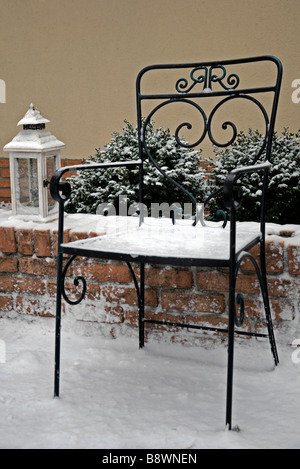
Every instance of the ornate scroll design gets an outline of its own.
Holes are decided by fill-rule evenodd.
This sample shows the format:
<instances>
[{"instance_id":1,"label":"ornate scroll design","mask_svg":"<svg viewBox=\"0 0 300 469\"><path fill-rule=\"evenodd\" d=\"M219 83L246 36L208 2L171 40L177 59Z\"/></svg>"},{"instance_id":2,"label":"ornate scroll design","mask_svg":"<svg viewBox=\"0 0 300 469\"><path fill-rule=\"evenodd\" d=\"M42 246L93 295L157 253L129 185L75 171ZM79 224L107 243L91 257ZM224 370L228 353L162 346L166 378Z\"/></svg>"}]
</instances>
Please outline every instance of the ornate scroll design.
<instances>
[{"instance_id":1,"label":"ornate scroll design","mask_svg":"<svg viewBox=\"0 0 300 469\"><path fill-rule=\"evenodd\" d=\"M153 117L159 110L168 105L175 103L179 103L190 106L197 110L203 123L203 127L200 131L200 136L194 143L189 143L182 138L179 134L185 128L190 131L193 127L191 122L183 122L176 127L175 134L175 139L180 146L191 149L199 145L207 135L212 143L218 147L228 147L234 142L237 136L238 132L236 124L230 121L225 121L221 126L222 130L228 130L228 128L232 130L230 138L224 143L218 141L213 134L212 125L218 110L224 105L238 99L243 99L252 102L262 114L265 125L265 136L261 147L254 159L253 164L259 159L265 149L268 140L269 122L268 115L263 105L257 99L252 96L241 94L237 94L226 97L217 103L208 116L200 105L194 101L186 98L174 99L172 98L162 102L155 107L145 119L141 131L141 139L147 156L152 163L164 177L165 177L187 196L197 206L197 202L193 195L187 191L184 187L170 177L159 165L152 156L147 144L147 127ZM223 223L227 224L225 218Z\"/></svg>"},{"instance_id":2,"label":"ornate scroll design","mask_svg":"<svg viewBox=\"0 0 300 469\"><path fill-rule=\"evenodd\" d=\"M222 129L226 131L229 126L232 130L232 136L227 142L223 143L217 142L212 133L212 121L218 109L226 103L238 99L243 99L248 100L254 103L258 107L262 114L264 119L265 127L264 140L261 148L259 152L256 156L254 162L256 162L264 151L267 141L268 134L269 128L269 118L267 113L264 107L257 99L252 96L241 94L240 95L230 96L220 101L214 108L211 112L207 124L207 131L210 139L213 144L219 147L227 147L231 145L235 140L237 136L238 131L236 126L233 122L229 121L225 121L222 125Z\"/></svg>"},{"instance_id":3,"label":"ornate scroll design","mask_svg":"<svg viewBox=\"0 0 300 469\"><path fill-rule=\"evenodd\" d=\"M252 96L242 94L226 97L214 106L208 118L202 107L194 101L186 98L176 99L177 100L171 99L164 101L153 109L145 120L143 125L141 138L143 142L145 150L151 161L155 164L147 147L146 134L147 127L154 115L162 108L173 103L181 103L189 105L195 108L201 116L203 120L203 129L201 134L197 141L189 143L179 137L179 133L184 127L191 131L193 125L189 122L184 122L178 125L175 131L175 137L178 144L185 148L193 148L199 145L204 139L208 135L211 142L218 147L228 147L235 141L238 132L236 124L230 121L223 122L222 126L222 130L232 129L232 136L224 143L218 142L213 135L212 124L217 111L226 103L231 102L237 99L242 99L247 100L255 104L261 112L265 123L265 137L261 148L254 161L256 161L260 157L264 150L267 142L269 127L269 120L268 115L263 105L255 98Z\"/></svg>"},{"instance_id":4,"label":"ornate scroll design","mask_svg":"<svg viewBox=\"0 0 300 469\"><path fill-rule=\"evenodd\" d=\"M178 101L168 100L161 103L154 108L145 120L142 129L142 133L141 137L145 151L149 159L152 163L163 176L172 183L188 197L189 197L194 204L197 205L197 202L194 196L189 192L180 184L168 175L164 169L162 169L152 156L147 144L147 136L146 138L147 127L151 120L153 116L158 110L167 105ZM184 122L178 126L175 132L175 138L178 144L186 148L191 148L197 146L205 137L207 131L206 126L206 122L207 120L206 115L202 108L196 103L190 100L182 99L178 102L183 102L193 106L199 111L203 118L205 127L201 136L198 141L193 144L189 144L185 142L179 138L179 132L184 126L191 130L192 126L189 122Z\"/></svg>"},{"instance_id":5,"label":"ornate scroll design","mask_svg":"<svg viewBox=\"0 0 300 469\"><path fill-rule=\"evenodd\" d=\"M240 80L237 74L231 74L226 77L227 72L225 67L222 65L216 65L211 67L203 66L199 66L195 68L191 71L190 76L192 83L190 87L187 78L180 78L176 83L175 88L178 93L188 93L198 84L203 84L203 92L206 93L212 92L212 83L218 83L225 90L233 90L237 88L239 84ZM200 72L200 75L197 73Z\"/></svg>"},{"instance_id":6,"label":"ornate scroll design","mask_svg":"<svg viewBox=\"0 0 300 469\"><path fill-rule=\"evenodd\" d=\"M153 109L145 120L142 130L142 139L146 152L153 164L155 164L152 158L149 150L147 146L147 140L146 135L147 127L150 122L155 114L162 108L170 104L175 103L181 103L189 105L193 107L201 114L203 121L204 127L203 131L201 135L197 141L193 143L189 143L179 138L179 133L185 126L189 131L193 127L191 123L185 122L179 124L175 131L175 139L179 145L185 148L193 148L199 145L204 139L207 133L207 124L208 120L205 111L195 102L189 99L183 98L174 100L172 99L165 101L161 103Z\"/></svg>"},{"instance_id":7,"label":"ornate scroll design","mask_svg":"<svg viewBox=\"0 0 300 469\"><path fill-rule=\"evenodd\" d=\"M68 304L72 305L76 305L78 304L84 299L86 291L86 281L83 276L79 276L75 277L73 283L75 287L78 287L80 282L81 282L82 286L82 290L80 295L78 299L74 300L71 300L67 295L65 289L65 279L67 271L70 265L74 260L74 259L78 256L74 255L70 257L63 270L62 275L62 293L63 297Z\"/></svg>"}]
</instances>

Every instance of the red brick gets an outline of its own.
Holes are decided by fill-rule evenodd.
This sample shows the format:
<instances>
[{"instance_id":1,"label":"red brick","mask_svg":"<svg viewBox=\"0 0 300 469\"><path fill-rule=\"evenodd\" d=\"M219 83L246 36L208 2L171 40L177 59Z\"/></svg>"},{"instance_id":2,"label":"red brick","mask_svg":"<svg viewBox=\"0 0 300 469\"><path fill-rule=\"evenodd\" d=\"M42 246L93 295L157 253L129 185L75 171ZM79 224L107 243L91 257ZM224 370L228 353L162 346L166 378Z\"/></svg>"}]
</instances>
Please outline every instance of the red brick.
<instances>
[{"instance_id":1,"label":"red brick","mask_svg":"<svg viewBox=\"0 0 300 469\"><path fill-rule=\"evenodd\" d=\"M295 320L295 308L293 302L280 299L278 300L270 300L270 305L271 309L272 319L276 321L289 320ZM263 321L266 323L265 311L263 301L259 299L245 298L245 313L247 318Z\"/></svg>"},{"instance_id":2,"label":"red brick","mask_svg":"<svg viewBox=\"0 0 300 469\"><path fill-rule=\"evenodd\" d=\"M87 238L87 233L85 232L72 232L71 235L71 239L72 243L74 241L85 239Z\"/></svg>"},{"instance_id":3,"label":"red brick","mask_svg":"<svg viewBox=\"0 0 300 469\"><path fill-rule=\"evenodd\" d=\"M89 232L89 237L91 238L101 236L106 234L106 232Z\"/></svg>"},{"instance_id":4,"label":"red brick","mask_svg":"<svg viewBox=\"0 0 300 469\"><path fill-rule=\"evenodd\" d=\"M289 301L277 300L272 300L271 303L272 316L274 320L279 321L290 321L295 319L295 308L293 302Z\"/></svg>"},{"instance_id":5,"label":"red brick","mask_svg":"<svg viewBox=\"0 0 300 469\"><path fill-rule=\"evenodd\" d=\"M282 229L284 230L280 230L279 235L280 236L285 238L289 238L293 236L295 232L294 230L286 229Z\"/></svg>"},{"instance_id":6,"label":"red brick","mask_svg":"<svg viewBox=\"0 0 300 469\"><path fill-rule=\"evenodd\" d=\"M7 312L13 310L13 301L12 297L6 296L0 296L0 316L1 314L1 317L3 312Z\"/></svg>"},{"instance_id":7,"label":"red brick","mask_svg":"<svg viewBox=\"0 0 300 469\"><path fill-rule=\"evenodd\" d=\"M300 293L300 287L299 282L286 278L268 278L268 286L269 296L273 298L289 298L293 295Z\"/></svg>"},{"instance_id":8,"label":"red brick","mask_svg":"<svg viewBox=\"0 0 300 469\"><path fill-rule=\"evenodd\" d=\"M88 236L86 232L72 232L70 236L70 240L71 242L79 240L83 240L88 238ZM83 256L77 256L77 260L84 259L86 258Z\"/></svg>"},{"instance_id":9,"label":"red brick","mask_svg":"<svg viewBox=\"0 0 300 469\"><path fill-rule=\"evenodd\" d=\"M41 258L36 258L24 257L19 259L20 272L33 275L40 276L50 276L55 277L57 271L56 266L56 262L53 258L48 260Z\"/></svg>"},{"instance_id":10,"label":"red brick","mask_svg":"<svg viewBox=\"0 0 300 469\"><path fill-rule=\"evenodd\" d=\"M50 230L35 230L34 232L34 236L35 252L38 257L47 257L51 256L51 239Z\"/></svg>"},{"instance_id":11,"label":"red brick","mask_svg":"<svg viewBox=\"0 0 300 469\"><path fill-rule=\"evenodd\" d=\"M182 325L185 321L184 320L184 315L177 312L178 313L170 312L171 313L159 311L161 312L154 312L156 313L151 312L146 314L146 317L150 319L166 322L181 323ZM178 331L180 329L179 326L172 326L164 324L146 323L145 324L145 328L153 328L157 330L166 330L172 332Z\"/></svg>"},{"instance_id":12,"label":"red brick","mask_svg":"<svg viewBox=\"0 0 300 469\"><path fill-rule=\"evenodd\" d=\"M162 287L171 288L188 289L192 288L193 284L193 275L191 271L183 270L171 270L159 268L147 268L145 272L145 276L146 284L150 286Z\"/></svg>"},{"instance_id":13,"label":"red brick","mask_svg":"<svg viewBox=\"0 0 300 469\"><path fill-rule=\"evenodd\" d=\"M46 287L47 292L51 297L55 297L56 293L56 281L54 280L49 280L48 282L47 280Z\"/></svg>"},{"instance_id":14,"label":"red brick","mask_svg":"<svg viewBox=\"0 0 300 469\"><path fill-rule=\"evenodd\" d=\"M274 242L266 240L266 268L268 273L281 273L284 269L284 242Z\"/></svg>"},{"instance_id":15,"label":"red brick","mask_svg":"<svg viewBox=\"0 0 300 469\"><path fill-rule=\"evenodd\" d=\"M9 168L9 158L0 158L0 168Z\"/></svg>"},{"instance_id":16,"label":"red brick","mask_svg":"<svg viewBox=\"0 0 300 469\"><path fill-rule=\"evenodd\" d=\"M11 276L0 276L0 292L15 292L22 293L37 294L41 295L45 293L45 287L44 282L38 279L26 278L22 278Z\"/></svg>"},{"instance_id":17,"label":"red brick","mask_svg":"<svg viewBox=\"0 0 300 469\"><path fill-rule=\"evenodd\" d=\"M246 275L248 274L241 274L237 276L236 287L236 291L239 292L254 295L260 294L260 286L259 281L256 275L257 274L250 275L252 274Z\"/></svg>"},{"instance_id":18,"label":"red brick","mask_svg":"<svg viewBox=\"0 0 300 469\"><path fill-rule=\"evenodd\" d=\"M1 190L3 188L10 188L10 180L8 179L0 179L0 186Z\"/></svg>"},{"instance_id":19,"label":"red brick","mask_svg":"<svg viewBox=\"0 0 300 469\"><path fill-rule=\"evenodd\" d=\"M0 191L0 197L1 201L8 202L10 202L11 198L11 190L7 188L1 188Z\"/></svg>"},{"instance_id":20,"label":"red brick","mask_svg":"<svg viewBox=\"0 0 300 469\"><path fill-rule=\"evenodd\" d=\"M8 169L1 169L1 177L3 178L7 178L10 182L10 170Z\"/></svg>"},{"instance_id":21,"label":"red brick","mask_svg":"<svg viewBox=\"0 0 300 469\"><path fill-rule=\"evenodd\" d=\"M19 253L26 255L31 255L34 253L33 246L33 233L31 229L19 229L18 231L17 229L18 249Z\"/></svg>"},{"instance_id":22,"label":"red brick","mask_svg":"<svg viewBox=\"0 0 300 469\"><path fill-rule=\"evenodd\" d=\"M55 307L52 305L47 306L40 302L40 300L32 298L17 297L16 302L16 313L22 314L26 313L34 316L47 317L55 317Z\"/></svg>"},{"instance_id":23,"label":"red brick","mask_svg":"<svg viewBox=\"0 0 300 469\"><path fill-rule=\"evenodd\" d=\"M266 269L268 273L281 273L284 269L284 242L274 242L270 240L266 240ZM245 258L241 265L241 269L247 271L254 271L255 269L250 259ZM259 245L257 245L249 251L259 265L259 260L260 254L259 256L260 249Z\"/></svg>"},{"instance_id":24,"label":"red brick","mask_svg":"<svg viewBox=\"0 0 300 469\"><path fill-rule=\"evenodd\" d=\"M103 320L106 324L110 324L123 323L124 321L124 312L122 307L120 306L111 306L105 305L104 309L105 313L105 316Z\"/></svg>"},{"instance_id":25,"label":"red brick","mask_svg":"<svg viewBox=\"0 0 300 469\"><path fill-rule=\"evenodd\" d=\"M3 253L15 253L16 251L15 231L13 227L0 227L0 248Z\"/></svg>"},{"instance_id":26,"label":"red brick","mask_svg":"<svg viewBox=\"0 0 300 469\"><path fill-rule=\"evenodd\" d=\"M228 320L226 317L216 316L212 314L207 314L203 315L188 315L186 318L186 322L187 324L203 326L210 326L214 327L227 328L228 326Z\"/></svg>"},{"instance_id":27,"label":"red brick","mask_svg":"<svg viewBox=\"0 0 300 469\"><path fill-rule=\"evenodd\" d=\"M229 277L227 273L221 272L197 272L197 286L202 290L214 292L229 292ZM245 293L250 294L257 294L260 292L259 283L256 274L244 274L240 273L237 278L236 284L236 288L237 292Z\"/></svg>"},{"instance_id":28,"label":"red brick","mask_svg":"<svg viewBox=\"0 0 300 469\"><path fill-rule=\"evenodd\" d=\"M120 304L135 305L137 304L137 296L135 288L131 288L123 287L122 286L118 287L107 286L102 288L103 295L107 302L116 302ZM145 306L156 307L158 304L158 300L156 291L152 289L145 289Z\"/></svg>"},{"instance_id":29,"label":"red brick","mask_svg":"<svg viewBox=\"0 0 300 469\"><path fill-rule=\"evenodd\" d=\"M138 312L137 310L133 311L129 310L125 310L124 313L124 320L126 324L127 325L131 327L138 327Z\"/></svg>"},{"instance_id":30,"label":"red brick","mask_svg":"<svg viewBox=\"0 0 300 469\"><path fill-rule=\"evenodd\" d=\"M75 262L75 275L83 275L87 279L93 281L127 283L132 281L131 275L129 271L127 266L123 264L103 264L94 262L89 264L81 262Z\"/></svg>"},{"instance_id":31,"label":"red brick","mask_svg":"<svg viewBox=\"0 0 300 469\"><path fill-rule=\"evenodd\" d=\"M83 162L79 159L63 159L61 162L62 167L68 166L77 165L81 164Z\"/></svg>"},{"instance_id":32,"label":"red brick","mask_svg":"<svg viewBox=\"0 0 300 469\"><path fill-rule=\"evenodd\" d=\"M86 297L94 301L99 300L100 298L100 286L95 284L88 283L87 286ZM68 293L72 293L78 297L80 296L82 289L82 282L79 281L79 284L77 288L72 281L69 282L65 282L65 290L68 295ZM55 289L56 287L56 282L55 284Z\"/></svg>"},{"instance_id":33,"label":"red brick","mask_svg":"<svg viewBox=\"0 0 300 469\"><path fill-rule=\"evenodd\" d=\"M209 295L193 293L188 293L172 291L170 292L162 292L161 296L162 306L165 309L170 309L181 310L187 312L209 312L220 313L224 312L225 307L224 296L222 295Z\"/></svg>"},{"instance_id":34,"label":"red brick","mask_svg":"<svg viewBox=\"0 0 300 469\"><path fill-rule=\"evenodd\" d=\"M58 247L58 232L59 231L55 230L53 232L53 253L55 257L57 255ZM63 242L65 243L69 242L69 235L70 229L65 229L63 235Z\"/></svg>"},{"instance_id":35,"label":"red brick","mask_svg":"<svg viewBox=\"0 0 300 469\"><path fill-rule=\"evenodd\" d=\"M100 286L96 284L88 283L87 286L86 297L90 299L90 300L97 301L100 299ZM74 286L74 283L70 281L66 281L65 284L65 288L66 292L68 295L72 294L81 293L81 283L77 286L79 287ZM56 281L54 280L51 280L47 281L47 292L51 297L55 297L56 293Z\"/></svg>"},{"instance_id":36,"label":"red brick","mask_svg":"<svg viewBox=\"0 0 300 469\"><path fill-rule=\"evenodd\" d=\"M6 257L1 256L0 259L0 272L12 272L10 273L17 272L18 270L18 261L17 257L5 256Z\"/></svg>"},{"instance_id":37,"label":"red brick","mask_svg":"<svg viewBox=\"0 0 300 469\"><path fill-rule=\"evenodd\" d=\"M221 292L227 292L229 288L229 277L227 273L219 272L204 272L200 271L202 272L197 272L197 286L202 290Z\"/></svg>"},{"instance_id":38,"label":"red brick","mask_svg":"<svg viewBox=\"0 0 300 469\"><path fill-rule=\"evenodd\" d=\"M244 297L245 311L245 317L249 319L254 319L256 320L265 318L265 315L263 302L260 298L256 298L258 299ZM237 304L237 314L239 314L239 307Z\"/></svg>"},{"instance_id":39,"label":"red brick","mask_svg":"<svg viewBox=\"0 0 300 469\"><path fill-rule=\"evenodd\" d=\"M289 245L288 248L288 260L289 272L293 275L300 275L300 245Z\"/></svg>"}]
</instances>

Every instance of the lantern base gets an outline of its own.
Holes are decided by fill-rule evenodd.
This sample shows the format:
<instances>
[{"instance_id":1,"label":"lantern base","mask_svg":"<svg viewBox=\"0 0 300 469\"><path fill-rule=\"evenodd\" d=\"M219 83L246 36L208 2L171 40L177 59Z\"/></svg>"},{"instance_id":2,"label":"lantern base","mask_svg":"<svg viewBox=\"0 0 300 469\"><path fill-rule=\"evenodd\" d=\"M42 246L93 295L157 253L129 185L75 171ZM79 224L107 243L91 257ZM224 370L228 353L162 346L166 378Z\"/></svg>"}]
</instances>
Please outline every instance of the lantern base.
<instances>
[{"instance_id":1,"label":"lantern base","mask_svg":"<svg viewBox=\"0 0 300 469\"><path fill-rule=\"evenodd\" d=\"M56 213L51 214L46 217L43 217L39 215L25 214L13 214L7 219L12 220L17 220L25 222L45 223L49 223L58 219L58 212L54 212Z\"/></svg>"}]
</instances>

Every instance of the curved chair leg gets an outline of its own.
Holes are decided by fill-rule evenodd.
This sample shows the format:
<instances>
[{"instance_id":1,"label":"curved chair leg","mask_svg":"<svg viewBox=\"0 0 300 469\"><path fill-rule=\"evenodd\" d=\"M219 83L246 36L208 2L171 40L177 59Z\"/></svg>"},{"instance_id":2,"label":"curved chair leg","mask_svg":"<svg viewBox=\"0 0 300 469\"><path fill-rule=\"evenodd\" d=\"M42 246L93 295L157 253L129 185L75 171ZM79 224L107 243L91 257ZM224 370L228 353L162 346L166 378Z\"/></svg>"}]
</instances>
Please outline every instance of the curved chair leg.
<instances>
[{"instance_id":1,"label":"curved chair leg","mask_svg":"<svg viewBox=\"0 0 300 469\"><path fill-rule=\"evenodd\" d=\"M234 356L234 338L235 316L235 270L232 264L230 268L229 279L229 311L228 334L228 352L227 375L227 383L226 406L226 427L231 431L232 421L232 408L233 386L233 378Z\"/></svg>"},{"instance_id":2,"label":"curved chair leg","mask_svg":"<svg viewBox=\"0 0 300 469\"><path fill-rule=\"evenodd\" d=\"M59 252L57 260L57 281L56 304L56 320L55 343L55 361L54 384L54 397L59 397L60 372L60 355L61 333L61 319L62 297L62 256Z\"/></svg>"},{"instance_id":3,"label":"curved chair leg","mask_svg":"<svg viewBox=\"0 0 300 469\"><path fill-rule=\"evenodd\" d=\"M144 292L145 276L145 272L144 265L142 262L140 265L140 285L139 287L138 282L136 276L132 267L130 263L127 261L126 263L130 271L135 287L137 295L138 302L139 316L139 348L143 348L144 346Z\"/></svg>"},{"instance_id":4,"label":"curved chair leg","mask_svg":"<svg viewBox=\"0 0 300 469\"><path fill-rule=\"evenodd\" d=\"M265 314L267 324L269 343L270 341L271 350L274 360L275 366L279 365L279 360L277 350L272 321L269 299L267 281L265 261L264 251L264 247L262 247L262 253L260 261L260 269L256 261L250 253L243 253L240 257L237 263L237 271L243 259L247 257L252 263L255 269L260 286L261 292L263 299Z\"/></svg>"},{"instance_id":5,"label":"curved chair leg","mask_svg":"<svg viewBox=\"0 0 300 469\"><path fill-rule=\"evenodd\" d=\"M268 291L267 279L266 270L265 249L265 245L262 240L260 247L260 256L261 278L261 287L263 298L266 318L268 331L269 340L271 348L272 353L274 358L275 366L279 365L279 359L276 344L274 333L272 320L270 306Z\"/></svg>"}]
</instances>

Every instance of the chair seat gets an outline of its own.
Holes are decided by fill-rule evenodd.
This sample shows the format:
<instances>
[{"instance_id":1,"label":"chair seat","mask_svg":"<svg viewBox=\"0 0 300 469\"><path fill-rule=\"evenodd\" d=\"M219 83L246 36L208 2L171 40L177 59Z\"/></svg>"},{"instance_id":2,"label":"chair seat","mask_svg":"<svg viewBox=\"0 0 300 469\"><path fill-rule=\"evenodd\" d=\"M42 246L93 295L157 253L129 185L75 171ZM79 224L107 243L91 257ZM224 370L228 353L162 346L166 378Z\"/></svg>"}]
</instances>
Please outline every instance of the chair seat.
<instances>
[{"instance_id":1,"label":"chair seat","mask_svg":"<svg viewBox=\"0 0 300 469\"><path fill-rule=\"evenodd\" d=\"M173 225L170 219L145 218L144 223L139 227L139 219L134 217L113 217L120 220L115 222L115 226L110 219L110 233L88 239L62 244L63 252L74 255L99 258L116 259L132 262L138 262L179 265L229 266L229 259L230 233L228 228L223 229L219 226L213 227L203 226L199 223L194 227L189 220L179 220ZM242 226L237 230L236 245L236 255L243 251L247 251L261 239L261 233L257 231L250 231ZM104 217L105 220L112 217Z\"/></svg>"}]
</instances>

